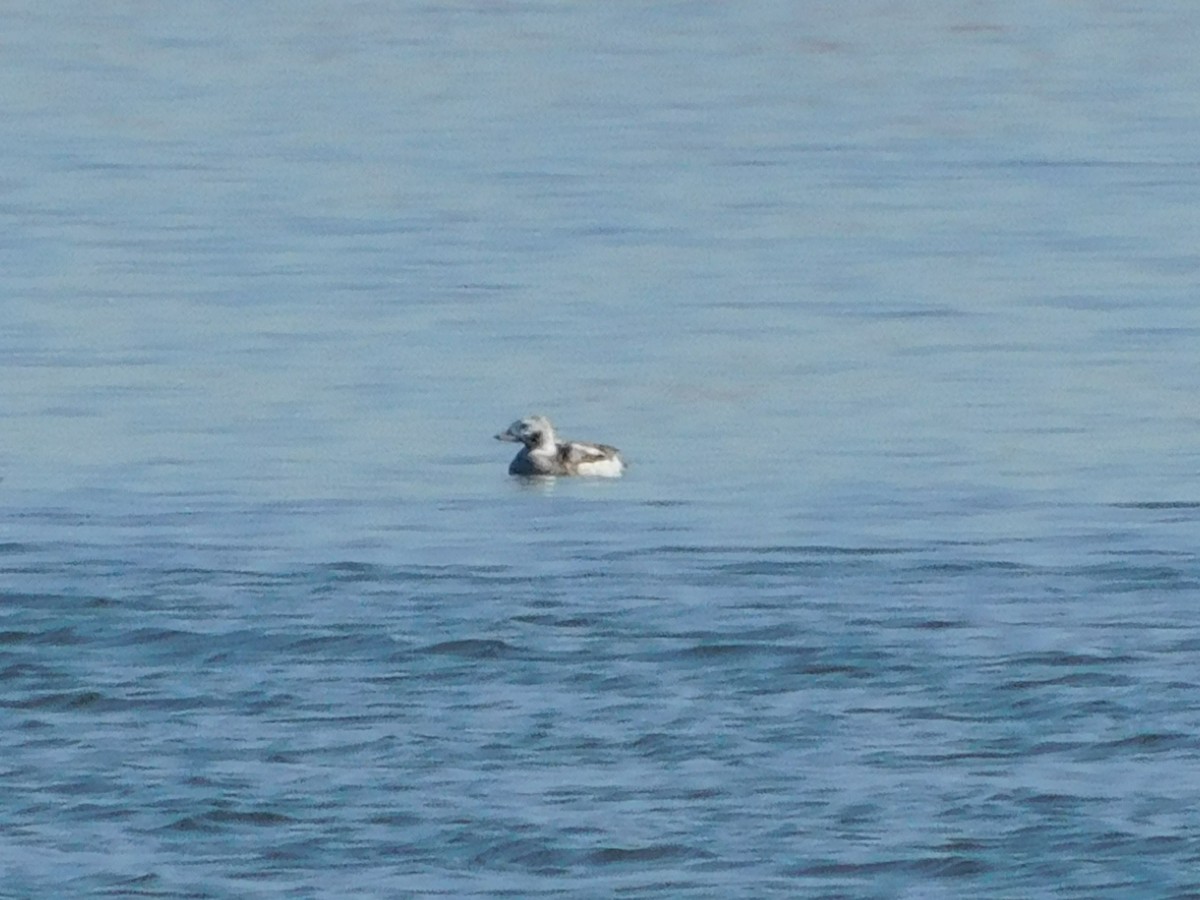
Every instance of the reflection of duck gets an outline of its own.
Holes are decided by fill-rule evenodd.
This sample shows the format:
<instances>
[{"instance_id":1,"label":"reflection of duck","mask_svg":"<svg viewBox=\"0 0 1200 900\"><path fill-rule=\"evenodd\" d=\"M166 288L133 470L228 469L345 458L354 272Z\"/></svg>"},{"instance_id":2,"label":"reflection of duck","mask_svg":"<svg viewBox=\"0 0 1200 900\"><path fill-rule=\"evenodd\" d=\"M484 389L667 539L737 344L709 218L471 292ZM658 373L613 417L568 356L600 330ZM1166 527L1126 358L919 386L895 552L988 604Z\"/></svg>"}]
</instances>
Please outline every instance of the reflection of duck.
<instances>
[{"instance_id":1,"label":"reflection of duck","mask_svg":"<svg viewBox=\"0 0 1200 900\"><path fill-rule=\"evenodd\" d=\"M616 477L623 473L625 465L616 448L607 445L558 440L549 420L542 416L529 416L515 422L505 431L495 436L498 440L524 443L509 467L509 474L528 476L566 476L570 475Z\"/></svg>"}]
</instances>

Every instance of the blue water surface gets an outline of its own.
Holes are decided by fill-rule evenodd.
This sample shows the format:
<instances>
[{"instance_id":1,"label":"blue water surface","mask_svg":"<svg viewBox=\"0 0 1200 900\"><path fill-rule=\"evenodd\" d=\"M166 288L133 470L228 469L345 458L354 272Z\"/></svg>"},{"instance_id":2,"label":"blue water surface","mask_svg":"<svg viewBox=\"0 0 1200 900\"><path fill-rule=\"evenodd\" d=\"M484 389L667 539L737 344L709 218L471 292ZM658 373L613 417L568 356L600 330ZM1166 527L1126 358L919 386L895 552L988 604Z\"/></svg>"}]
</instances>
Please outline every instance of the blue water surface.
<instances>
[{"instance_id":1,"label":"blue water surface","mask_svg":"<svg viewBox=\"0 0 1200 900\"><path fill-rule=\"evenodd\" d=\"M0 405L0 897L450 897L1179 898L1200 895L1200 365L1200 162L1198 12L1179 4L387 3L304 0L287 6L15 3L0 35ZM512 449L490 436L529 412L549 414L567 435L619 445L633 466L622 480L523 483L504 474Z\"/></svg>"}]
</instances>

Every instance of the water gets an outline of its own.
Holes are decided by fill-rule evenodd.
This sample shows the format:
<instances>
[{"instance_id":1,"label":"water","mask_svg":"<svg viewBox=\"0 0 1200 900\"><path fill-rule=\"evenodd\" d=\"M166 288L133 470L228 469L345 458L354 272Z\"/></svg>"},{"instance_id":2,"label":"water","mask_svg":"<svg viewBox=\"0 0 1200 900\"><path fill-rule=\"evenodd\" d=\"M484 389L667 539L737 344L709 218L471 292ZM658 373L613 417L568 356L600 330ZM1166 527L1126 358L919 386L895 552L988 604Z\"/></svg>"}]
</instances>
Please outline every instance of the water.
<instances>
[{"instance_id":1,"label":"water","mask_svg":"<svg viewBox=\"0 0 1200 900\"><path fill-rule=\"evenodd\" d=\"M287 7L16 4L1 37L0 401L0 896L1186 897L1200 893L1200 642L1197 471L1200 195L1192 9L1178 6L923 4L299 4ZM622 481L522 485L503 474L512 449L489 438L519 414L547 412L568 435L621 445L634 467Z\"/></svg>"}]
</instances>

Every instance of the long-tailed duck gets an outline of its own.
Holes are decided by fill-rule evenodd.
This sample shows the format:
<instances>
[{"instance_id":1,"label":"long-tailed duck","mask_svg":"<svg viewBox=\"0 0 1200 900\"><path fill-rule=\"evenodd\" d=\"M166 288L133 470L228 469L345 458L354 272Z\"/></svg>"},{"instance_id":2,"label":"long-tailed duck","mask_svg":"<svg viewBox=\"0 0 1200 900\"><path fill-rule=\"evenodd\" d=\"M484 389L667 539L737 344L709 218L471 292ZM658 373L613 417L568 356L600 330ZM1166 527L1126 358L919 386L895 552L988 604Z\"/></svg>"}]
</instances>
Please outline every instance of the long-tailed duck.
<instances>
[{"instance_id":1,"label":"long-tailed duck","mask_svg":"<svg viewBox=\"0 0 1200 900\"><path fill-rule=\"evenodd\" d=\"M510 475L533 476L587 476L618 477L624 472L625 464L616 448L608 445L560 440L556 436L550 421L542 416L536 415L517 420L505 431L495 435L497 440L523 443L523 447L512 461L508 470Z\"/></svg>"}]
</instances>

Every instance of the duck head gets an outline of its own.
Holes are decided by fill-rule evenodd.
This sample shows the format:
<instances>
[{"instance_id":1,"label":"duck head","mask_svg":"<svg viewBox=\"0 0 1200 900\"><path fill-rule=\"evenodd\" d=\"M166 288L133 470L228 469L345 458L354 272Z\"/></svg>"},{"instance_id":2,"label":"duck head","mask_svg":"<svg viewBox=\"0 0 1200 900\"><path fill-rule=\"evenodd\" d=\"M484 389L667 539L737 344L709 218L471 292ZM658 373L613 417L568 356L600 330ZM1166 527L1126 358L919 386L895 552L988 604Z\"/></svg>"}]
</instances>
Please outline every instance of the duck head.
<instances>
[{"instance_id":1,"label":"duck head","mask_svg":"<svg viewBox=\"0 0 1200 900\"><path fill-rule=\"evenodd\" d=\"M523 443L526 447L531 448L548 444L553 445L555 438L553 428L549 420L543 416L536 415L523 418L512 423L507 430L495 435L497 440Z\"/></svg>"}]
</instances>

